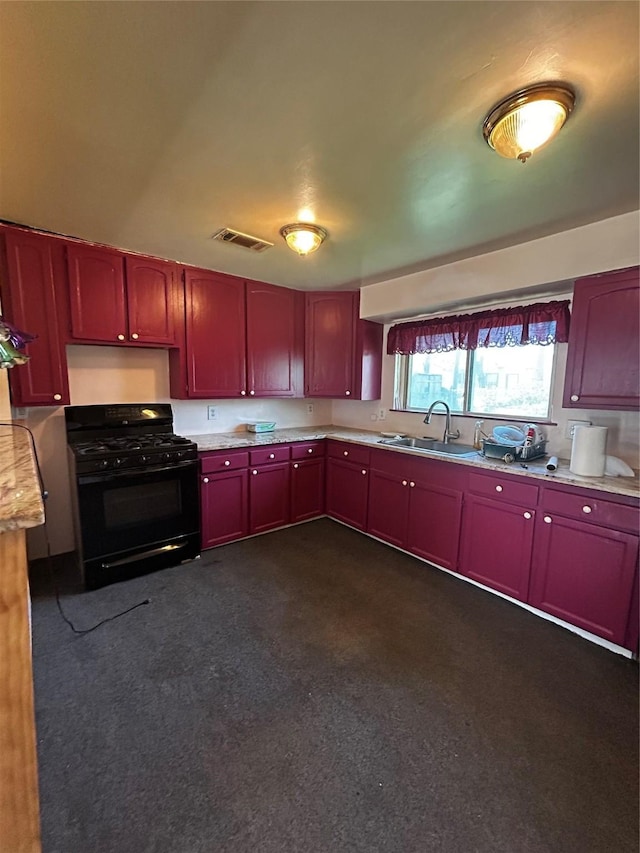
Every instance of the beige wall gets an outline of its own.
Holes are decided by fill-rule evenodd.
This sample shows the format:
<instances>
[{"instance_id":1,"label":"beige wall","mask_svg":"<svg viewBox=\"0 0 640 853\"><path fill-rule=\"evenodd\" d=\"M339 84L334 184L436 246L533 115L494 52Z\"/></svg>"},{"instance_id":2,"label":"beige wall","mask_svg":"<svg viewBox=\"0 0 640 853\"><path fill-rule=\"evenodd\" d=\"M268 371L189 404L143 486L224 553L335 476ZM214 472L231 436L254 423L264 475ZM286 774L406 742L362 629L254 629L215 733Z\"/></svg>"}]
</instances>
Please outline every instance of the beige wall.
<instances>
[{"instance_id":1,"label":"beige wall","mask_svg":"<svg viewBox=\"0 0 640 853\"><path fill-rule=\"evenodd\" d=\"M442 306L472 306L488 300L517 303L534 300L532 294L553 291L559 296L571 288L555 284L585 274L639 264L638 213L633 213L533 242L362 289L361 308L362 316L410 316L437 310ZM207 420L207 401L172 401L176 432L189 435L239 430L250 419L274 419L280 427L333 424L377 430L391 430L420 435L426 433L422 416L389 412L393 396L393 357L384 356L382 397L380 402L309 400L212 400L219 413L216 421ZM107 347L74 346L67 348L72 405L112 402L169 402L168 359L166 351ZM48 533L53 554L74 549L63 409L29 409L25 423L34 430L45 481L50 496L47 503ZM637 470L640 431L637 413L566 411L561 406L566 346L560 345L554 385L552 416L558 426L548 427L549 451L566 458L570 455L570 442L563 436L567 418L589 420L609 427L607 452L620 457ZM45 542L43 529L29 530L29 552L31 558L45 554ZM463 440L472 438L473 419L457 418ZM0 374L0 410L6 397L6 378ZM441 429L442 418L434 418L433 430ZM387 413L384 421L378 420L381 407Z\"/></svg>"}]
</instances>

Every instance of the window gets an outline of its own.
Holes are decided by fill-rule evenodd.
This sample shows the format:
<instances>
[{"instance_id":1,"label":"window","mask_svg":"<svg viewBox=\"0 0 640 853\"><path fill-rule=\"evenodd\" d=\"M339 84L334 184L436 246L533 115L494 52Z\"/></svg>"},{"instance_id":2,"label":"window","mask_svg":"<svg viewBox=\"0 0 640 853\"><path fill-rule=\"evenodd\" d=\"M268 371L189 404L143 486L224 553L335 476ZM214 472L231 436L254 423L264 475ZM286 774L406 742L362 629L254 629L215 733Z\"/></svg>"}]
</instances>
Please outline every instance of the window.
<instances>
[{"instance_id":1,"label":"window","mask_svg":"<svg viewBox=\"0 0 640 853\"><path fill-rule=\"evenodd\" d=\"M543 419L549 418L555 347L551 344L544 347L530 346L512 348L464 351L456 350L450 352L430 354L397 355L395 398L394 405L397 409L426 411L434 400L444 400L450 407L452 412Z\"/></svg>"},{"instance_id":2,"label":"window","mask_svg":"<svg viewBox=\"0 0 640 853\"><path fill-rule=\"evenodd\" d=\"M565 301L461 315L396 325L388 332L387 353L396 353L395 408L423 412L436 400L444 400L453 412L511 417L545 419L549 418L554 361L554 343L568 340L569 310Z\"/></svg>"}]
</instances>

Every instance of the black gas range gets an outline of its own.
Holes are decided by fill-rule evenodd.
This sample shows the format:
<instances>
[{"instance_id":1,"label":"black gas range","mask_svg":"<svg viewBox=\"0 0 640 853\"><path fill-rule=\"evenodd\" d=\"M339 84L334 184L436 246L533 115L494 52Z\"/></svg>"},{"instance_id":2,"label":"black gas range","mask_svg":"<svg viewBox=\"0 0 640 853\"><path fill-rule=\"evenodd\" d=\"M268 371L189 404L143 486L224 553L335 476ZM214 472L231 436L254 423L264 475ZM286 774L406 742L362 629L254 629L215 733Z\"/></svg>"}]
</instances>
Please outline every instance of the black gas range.
<instances>
[{"instance_id":1,"label":"black gas range","mask_svg":"<svg viewBox=\"0 0 640 853\"><path fill-rule=\"evenodd\" d=\"M71 406L64 409L74 501L77 547L85 585L91 589L194 559L200 552L198 459L196 443L173 433L173 416L170 404L129 404L117 405Z\"/></svg>"}]
</instances>

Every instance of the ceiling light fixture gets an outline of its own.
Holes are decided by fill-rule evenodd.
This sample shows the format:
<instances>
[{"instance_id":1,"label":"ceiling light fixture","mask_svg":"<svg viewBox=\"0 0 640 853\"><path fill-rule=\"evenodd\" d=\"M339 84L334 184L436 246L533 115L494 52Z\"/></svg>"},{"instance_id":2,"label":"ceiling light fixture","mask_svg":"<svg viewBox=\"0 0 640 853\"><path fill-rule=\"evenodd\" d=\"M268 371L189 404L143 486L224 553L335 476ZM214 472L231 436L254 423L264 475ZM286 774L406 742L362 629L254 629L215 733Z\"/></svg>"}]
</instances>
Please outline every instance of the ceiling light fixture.
<instances>
[{"instance_id":1,"label":"ceiling light fixture","mask_svg":"<svg viewBox=\"0 0 640 853\"><path fill-rule=\"evenodd\" d=\"M542 83L525 88L513 93L494 106L483 122L483 135L488 144L501 156L526 162L533 152L547 143L559 132L574 107L575 101L575 94L567 85L559 83Z\"/></svg>"},{"instance_id":2,"label":"ceiling light fixture","mask_svg":"<svg viewBox=\"0 0 640 853\"><path fill-rule=\"evenodd\" d=\"M288 247L301 256L307 255L317 250L322 243L328 236L328 232L323 228L314 224L301 222L283 226L279 232L286 242Z\"/></svg>"}]
</instances>

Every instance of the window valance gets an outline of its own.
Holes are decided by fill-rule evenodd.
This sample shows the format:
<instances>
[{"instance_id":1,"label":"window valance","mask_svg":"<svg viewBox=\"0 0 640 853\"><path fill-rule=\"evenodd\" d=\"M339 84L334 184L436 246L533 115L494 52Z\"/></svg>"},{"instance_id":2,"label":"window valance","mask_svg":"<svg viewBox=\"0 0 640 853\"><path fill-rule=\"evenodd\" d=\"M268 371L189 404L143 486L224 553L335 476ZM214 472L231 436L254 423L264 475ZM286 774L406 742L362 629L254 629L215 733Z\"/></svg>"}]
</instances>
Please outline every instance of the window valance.
<instances>
[{"instance_id":1,"label":"window valance","mask_svg":"<svg viewBox=\"0 0 640 853\"><path fill-rule=\"evenodd\" d=\"M389 331L387 339L387 354L405 354L446 352L457 349L468 350L484 347L520 346L530 344L546 345L558 342L567 342L570 320L569 299L501 309L492 309L475 313L433 318L394 325Z\"/></svg>"}]
</instances>

